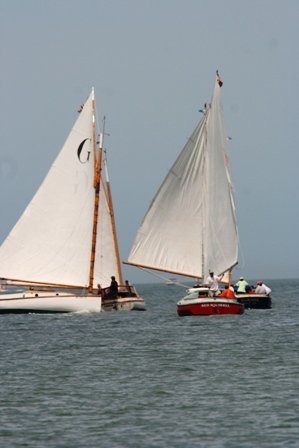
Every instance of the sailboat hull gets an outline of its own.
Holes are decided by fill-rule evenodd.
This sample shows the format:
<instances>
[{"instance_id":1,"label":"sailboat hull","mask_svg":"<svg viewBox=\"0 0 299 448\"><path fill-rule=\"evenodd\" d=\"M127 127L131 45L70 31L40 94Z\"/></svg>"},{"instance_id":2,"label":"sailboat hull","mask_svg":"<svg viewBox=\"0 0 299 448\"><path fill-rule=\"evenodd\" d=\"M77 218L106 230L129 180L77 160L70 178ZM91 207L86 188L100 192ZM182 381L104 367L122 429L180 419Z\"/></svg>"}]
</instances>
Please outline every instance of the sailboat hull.
<instances>
[{"instance_id":1,"label":"sailboat hull","mask_svg":"<svg viewBox=\"0 0 299 448\"><path fill-rule=\"evenodd\" d=\"M178 303L177 308L177 312L179 316L196 315L215 315L234 314L238 315L244 313L244 305L232 300L230 302L221 300L216 298L215 301L194 301L191 303Z\"/></svg>"},{"instance_id":2,"label":"sailboat hull","mask_svg":"<svg viewBox=\"0 0 299 448\"><path fill-rule=\"evenodd\" d=\"M111 311L115 310L120 311L145 311L146 309L144 299L140 297L119 297L115 299L103 299L102 304L102 310L105 311Z\"/></svg>"},{"instance_id":3,"label":"sailboat hull","mask_svg":"<svg viewBox=\"0 0 299 448\"><path fill-rule=\"evenodd\" d=\"M245 308L250 309L270 309L272 306L272 301L271 296L264 294L248 294L244 293L246 294L236 294L236 298L240 303L244 304Z\"/></svg>"},{"instance_id":4,"label":"sailboat hull","mask_svg":"<svg viewBox=\"0 0 299 448\"><path fill-rule=\"evenodd\" d=\"M234 300L227 299L223 299L225 300L214 298L216 299L205 300L197 299L199 300L194 299L189 301L181 302L183 301L178 302L177 307L177 312L179 316L196 315L210 315L239 314L244 314L244 305Z\"/></svg>"},{"instance_id":5,"label":"sailboat hull","mask_svg":"<svg viewBox=\"0 0 299 448\"><path fill-rule=\"evenodd\" d=\"M97 296L82 296L69 293L58 293L34 291L34 292L27 291L22 293L2 294L0 296L0 314L9 313L58 313L81 312L101 312L101 298Z\"/></svg>"},{"instance_id":6,"label":"sailboat hull","mask_svg":"<svg viewBox=\"0 0 299 448\"><path fill-rule=\"evenodd\" d=\"M213 315L236 314L244 314L244 304L239 303L236 299L230 299L222 297L209 297L209 289L204 287L200 287L198 288L191 288L188 290L188 294L177 303L177 312L179 316L194 315Z\"/></svg>"}]
</instances>

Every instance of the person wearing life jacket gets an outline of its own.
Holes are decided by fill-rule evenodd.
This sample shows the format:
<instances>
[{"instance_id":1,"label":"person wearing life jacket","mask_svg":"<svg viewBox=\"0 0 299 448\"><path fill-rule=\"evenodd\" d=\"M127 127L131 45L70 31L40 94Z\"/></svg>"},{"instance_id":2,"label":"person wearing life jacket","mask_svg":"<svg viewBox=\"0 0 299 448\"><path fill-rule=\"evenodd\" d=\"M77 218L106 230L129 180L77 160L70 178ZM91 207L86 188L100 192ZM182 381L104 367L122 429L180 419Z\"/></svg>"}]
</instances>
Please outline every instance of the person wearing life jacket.
<instances>
[{"instance_id":1,"label":"person wearing life jacket","mask_svg":"<svg viewBox=\"0 0 299 448\"><path fill-rule=\"evenodd\" d=\"M224 290L222 291L218 297L221 297L230 299L234 299L235 297L234 291L233 287L226 285Z\"/></svg>"}]
</instances>

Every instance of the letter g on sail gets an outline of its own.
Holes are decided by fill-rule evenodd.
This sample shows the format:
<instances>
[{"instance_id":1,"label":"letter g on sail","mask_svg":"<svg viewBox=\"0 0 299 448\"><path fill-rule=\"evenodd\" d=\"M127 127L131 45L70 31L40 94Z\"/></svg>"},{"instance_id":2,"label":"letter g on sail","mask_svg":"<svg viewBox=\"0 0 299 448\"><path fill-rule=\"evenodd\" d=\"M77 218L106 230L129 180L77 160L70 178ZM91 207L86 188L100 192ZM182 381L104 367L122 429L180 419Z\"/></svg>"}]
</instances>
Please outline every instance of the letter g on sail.
<instances>
[{"instance_id":1,"label":"letter g on sail","mask_svg":"<svg viewBox=\"0 0 299 448\"><path fill-rule=\"evenodd\" d=\"M85 151L85 155L83 157L82 150L83 152L83 147L86 141L92 139L86 138L79 144L77 151L77 155L80 162L81 163L83 164L88 162L89 160L90 155L91 151Z\"/></svg>"}]
</instances>

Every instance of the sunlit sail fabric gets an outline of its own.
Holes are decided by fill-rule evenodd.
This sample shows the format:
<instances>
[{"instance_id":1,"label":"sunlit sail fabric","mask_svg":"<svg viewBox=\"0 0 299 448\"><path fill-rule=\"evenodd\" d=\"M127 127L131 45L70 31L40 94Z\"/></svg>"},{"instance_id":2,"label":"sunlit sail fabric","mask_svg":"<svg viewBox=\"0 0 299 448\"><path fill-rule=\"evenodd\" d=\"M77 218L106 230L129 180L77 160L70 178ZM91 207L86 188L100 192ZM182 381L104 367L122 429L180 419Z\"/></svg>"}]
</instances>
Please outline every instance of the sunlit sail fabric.
<instances>
[{"instance_id":1,"label":"sunlit sail fabric","mask_svg":"<svg viewBox=\"0 0 299 448\"><path fill-rule=\"evenodd\" d=\"M93 97L93 91L85 104L61 150L37 192L12 230L0 248L0 277L21 281L85 287L89 285L90 266L95 197L94 178L93 125L95 119L92 105ZM108 218L107 203L104 199L100 203L99 219L103 218L105 225L98 225L98 238L105 241L106 248L110 243L110 253L114 251L112 233L107 223ZM93 285L104 280L108 275L98 262L98 259L104 259L108 250L103 251L100 244L96 248L95 262L97 267ZM108 260L108 270L114 274L117 268ZM105 235L100 234L107 231Z\"/></svg>"},{"instance_id":2,"label":"sunlit sail fabric","mask_svg":"<svg viewBox=\"0 0 299 448\"><path fill-rule=\"evenodd\" d=\"M236 264L238 253L238 239L231 182L227 165L226 150L227 137L225 132L220 97L220 87L216 81L211 103L164 180L143 220L128 258L129 264L200 278L208 275L209 269L217 273L222 273Z\"/></svg>"}]
</instances>

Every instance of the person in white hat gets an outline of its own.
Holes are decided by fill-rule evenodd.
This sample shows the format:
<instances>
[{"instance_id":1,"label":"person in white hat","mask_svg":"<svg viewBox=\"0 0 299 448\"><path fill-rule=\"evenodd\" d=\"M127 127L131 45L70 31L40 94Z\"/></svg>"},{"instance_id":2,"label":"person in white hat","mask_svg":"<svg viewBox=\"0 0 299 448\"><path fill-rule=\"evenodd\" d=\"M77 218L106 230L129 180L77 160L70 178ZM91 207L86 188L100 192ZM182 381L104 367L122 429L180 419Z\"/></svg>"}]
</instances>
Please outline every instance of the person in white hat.
<instances>
[{"instance_id":1,"label":"person in white hat","mask_svg":"<svg viewBox=\"0 0 299 448\"><path fill-rule=\"evenodd\" d=\"M239 281L236 284L235 282L235 287L237 287L237 293L246 293L246 286L248 286L248 282L243 278L245 277L240 277Z\"/></svg>"}]
</instances>

